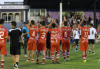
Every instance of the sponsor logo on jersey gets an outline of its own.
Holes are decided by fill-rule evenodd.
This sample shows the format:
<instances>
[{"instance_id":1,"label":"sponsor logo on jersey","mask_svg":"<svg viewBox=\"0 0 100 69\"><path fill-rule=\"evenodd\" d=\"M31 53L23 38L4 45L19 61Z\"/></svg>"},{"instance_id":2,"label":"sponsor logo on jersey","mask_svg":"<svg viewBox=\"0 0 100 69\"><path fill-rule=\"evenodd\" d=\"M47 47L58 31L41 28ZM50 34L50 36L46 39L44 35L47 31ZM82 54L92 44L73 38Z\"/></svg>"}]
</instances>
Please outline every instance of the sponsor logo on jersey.
<instances>
[{"instance_id":1,"label":"sponsor logo on jersey","mask_svg":"<svg viewBox=\"0 0 100 69\"><path fill-rule=\"evenodd\" d=\"M89 29L81 29L84 31L89 31Z\"/></svg>"},{"instance_id":2,"label":"sponsor logo on jersey","mask_svg":"<svg viewBox=\"0 0 100 69\"><path fill-rule=\"evenodd\" d=\"M6 29L0 28L0 30L4 30Z\"/></svg>"},{"instance_id":3,"label":"sponsor logo on jersey","mask_svg":"<svg viewBox=\"0 0 100 69\"><path fill-rule=\"evenodd\" d=\"M30 30L36 30L38 28L30 28Z\"/></svg>"},{"instance_id":4,"label":"sponsor logo on jersey","mask_svg":"<svg viewBox=\"0 0 100 69\"><path fill-rule=\"evenodd\" d=\"M46 31L47 32L49 30L41 29L41 31Z\"/></svg>"},{"instance_id":5,"label":"sponsor logo on jersey","mask_svg":"<svg viewBox=\"0 0 100 69\"><path fill-rule=\"evenodd\" d=\"M51 31L51 33L58 33L58 31Z\"/></svg>"},{"instance_id":6,"label":"sponsor logo on jersey","mask_svg":"<svg viewBox=\"0 0 100 69\"><path fill-rule=\"evenodd\" d=\"M69 31L71 29L61 29L64 31Z\"/></svg>"}]
</instances>

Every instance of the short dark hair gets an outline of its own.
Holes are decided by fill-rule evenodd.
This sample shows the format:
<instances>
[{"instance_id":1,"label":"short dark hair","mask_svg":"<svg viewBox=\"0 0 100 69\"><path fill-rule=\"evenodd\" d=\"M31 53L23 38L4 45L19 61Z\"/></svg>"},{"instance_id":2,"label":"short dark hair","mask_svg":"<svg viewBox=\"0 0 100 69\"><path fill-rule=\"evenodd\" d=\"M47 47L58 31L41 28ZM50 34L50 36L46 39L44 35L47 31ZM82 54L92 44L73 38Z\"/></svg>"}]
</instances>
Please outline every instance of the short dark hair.
<instances>
[{"instance_id":1,"label":"short dark hair","mask_svg":"<svg viewBox=\"0 0 100 69\"><path fill-rule=\"evenodd\" d=\"M93 27L93 24L91 24L89 25Z\"/></svg>"},{"instance_id":2,"label":"short dark hair","mask_svg":"<svg viewBox=\"0 0 100 69\"><path fill-rule=\"evenodd\" d=\"M87 23L84 19L83 24L84 25L88 24Z\"/></svg>"},{"instance_id":3,"label":"short dark hair","mask_svg":"<svg viewBox=\"0 0 100 69\"><path fill-rule=\"evenodd\" d=\"M12 25L15 27L16 27L16 22L14 21L12 21L11 24Z\"/></svg>"},{"instance_id":4,"label":"short dark hair","mask_svg":"<svg viewBox=\"0 0 100 69\"><path fill-rule=\"evenodd\" d=\"M52 27L55 28L56 27L55 23L52 23Z\"/></svg>"},{"instance_id":5,"label":"short dark hair","mask_svg":"<svg viewBox=\"0 0 100 69\"><path fill-rule=\"evenodd\" d=\"M3 24L5 20L4 19L0 19L0 24Z\"/></svg>"},{"instance_id":6,"label":"short dark hair","mask_svg":"<svg viewBox=\"0 0 100 69\"><path fill-rule=\"evenodd\" d=\"M45 26L45 21L43 21L41 22L42 26Z\"/></svg>"},{"instance_id":7,"label":"short dark hair","mask_svg":"<svg viewBox=\"0 0 100 69\"><path fill-rule=\"evenodd\" d=\"M67 21L64 21L64 26L67 26Z\"/></svg>"},{"instance_id":8,"label":"short dark hair","mask_svg":"<svg viewBox=\"0 0 100 69\"><path fill-rule=\"evenodd\" d=\"M36 23L32 20L31 23L33 25Z\"/></svg>"}]
</instances>

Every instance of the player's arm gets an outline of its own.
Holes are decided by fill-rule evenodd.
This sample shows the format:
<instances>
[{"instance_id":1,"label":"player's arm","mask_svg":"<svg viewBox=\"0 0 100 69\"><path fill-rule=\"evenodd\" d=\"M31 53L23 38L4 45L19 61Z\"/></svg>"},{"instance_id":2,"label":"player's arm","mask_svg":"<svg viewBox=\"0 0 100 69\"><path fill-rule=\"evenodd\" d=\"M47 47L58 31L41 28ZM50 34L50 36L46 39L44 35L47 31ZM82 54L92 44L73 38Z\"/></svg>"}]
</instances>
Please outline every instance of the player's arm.
<instances>
[{"instance_id":1,"label":"player's arm","mask_svg":"<svg viewBox=\"0 0 100 69\"><path fill-rule=\"evenodd\" d=\"M80 27L82 24L84 20L84 17L83 17L81 22L80 23L78 27Z\"/></svg>"}]
</instances>

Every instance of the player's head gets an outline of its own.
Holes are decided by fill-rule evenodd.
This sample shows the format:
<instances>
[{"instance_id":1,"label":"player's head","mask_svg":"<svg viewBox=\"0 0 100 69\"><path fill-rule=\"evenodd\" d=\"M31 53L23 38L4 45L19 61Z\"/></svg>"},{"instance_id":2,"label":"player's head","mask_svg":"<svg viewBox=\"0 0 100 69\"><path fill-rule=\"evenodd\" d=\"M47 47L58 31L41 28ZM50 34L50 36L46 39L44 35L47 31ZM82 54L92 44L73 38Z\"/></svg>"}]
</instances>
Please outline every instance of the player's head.
<instances>
[{"instance_id":1,"label":"player's head","mask_svg":"<svg viewBox=\"0 0 100 69\"><path fill-rule=\"evenodd\" d=\"M43 21L41 22L42 26L45 26L45 21Z\"/></svg>"},{"instance_id":2,"label":"player's head","mask_svg":"<svg viewBox=\"0 0 100 69\"><path fill-rule=\"evenodd\" d=\"M67 21L64 21L64 26L67 26Z\"/></svg>"},{"instance_id":3,"label":"player's head","mask_svg":"<svg viewBox=\"0 0 100 69\"><path fill-rule=\"evenodd\" d=\"M16 28L16 22L14 21L12 21L10 25L11 25L11 28Z\"/></svg>"},{"instance_id":4,"label":"player's head","mask_svg":"<svg viewBox=\"0 0 100 69\"><path fill-rule=\"evenodd\" d=\"M52 23L52 28L55 28L56 27L55 23Z\"/></svg>"},{"instance_id":5,"label":"player's head","mask_svg":"<svg viewBox=\"0 0 100 69\"><path fill-rule=\"evenodd\" d=\"M23 22L25 23L25 27L28 27L28 22Z\"/></svg>"},{"instance_id":6,"label":"player's head","mask_svg":"<svg viewBox=\"0 0 100 69\"><path fill-rule=\"evenodd\" d=\"M4 19L0 19L0 24L4 24Z\"/></svg>"},{"instance_id":7,"label":"player's head","mask_svg":"<svg viewBox=\"0 0 100 69\"><path fill-rule=\"evenodd\" d=\"M31 24L32 25L36 24L35 23L32 19Z\"/></svg>"},{"instance_id":8,"label":"player's head","mask_svg":"<svg viewBox=\"0 0 100 69\"><path fill-rule=\"evenodd\" d=\"M88 24L87 23L84 19L83 24L84 25Z\"/></svg>"},{"instance_id":9,"label":"player's head","mask_svg":"<svg viewBox=\"0 0 100 69\"><path fill-rule=\"evenodd\" d=\"M93 24L90 24L90 27L93 27Z\"/></svg>"}]
</instances>

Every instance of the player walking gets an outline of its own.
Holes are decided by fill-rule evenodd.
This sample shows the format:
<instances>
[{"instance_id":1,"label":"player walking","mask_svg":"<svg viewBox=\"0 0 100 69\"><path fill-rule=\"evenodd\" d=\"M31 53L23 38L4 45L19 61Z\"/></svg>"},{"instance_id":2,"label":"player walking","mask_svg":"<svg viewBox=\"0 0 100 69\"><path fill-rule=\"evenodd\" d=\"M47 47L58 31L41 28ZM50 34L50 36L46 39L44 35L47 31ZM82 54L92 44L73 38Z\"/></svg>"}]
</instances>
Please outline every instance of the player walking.
<instances>
[{"instance_id":1,"label":"player walking","mask_svg":"<svg viewBox=\"0 0 100 69\"><path fill-rule=\"evenodd\" d=\"M86 20L85 22L83 17L82 20L80 24L79 23L79 28L81 31L81 36L80 47L80 51L82 51L82 56L84 61L82 62L86 62L87 51L88 45L88 37L90 29L89 27L86 27ZM83 22L84 27L81 27L81 26Z\"/></svg>"},{"instance_id":2,"label":"player walking","mask_svg":"<svg viewBox=\"0 0 100 69\"><path fill-rule=\"evenodd\" d=\"M0 46L1 58L1 69L3 69L4 63L4 55L6 55L6 43L5 38L8 38L8 33L6 28L4 26L3 28L4 22L4 20L2 19L0 19Z\"/></svg>"}]
</instances>

